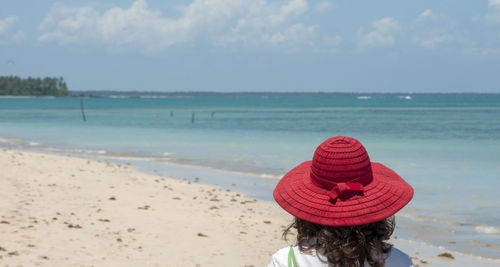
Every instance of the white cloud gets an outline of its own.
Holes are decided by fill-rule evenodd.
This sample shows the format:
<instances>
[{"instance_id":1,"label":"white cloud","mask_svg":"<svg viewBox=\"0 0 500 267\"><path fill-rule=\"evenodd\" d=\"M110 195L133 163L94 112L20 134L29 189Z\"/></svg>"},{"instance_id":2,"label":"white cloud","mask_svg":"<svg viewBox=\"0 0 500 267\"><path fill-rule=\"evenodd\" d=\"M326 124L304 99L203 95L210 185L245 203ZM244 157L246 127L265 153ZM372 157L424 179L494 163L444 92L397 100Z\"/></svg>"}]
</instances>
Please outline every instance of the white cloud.
<instances>
[{"instance_id":1,"label":"white cloud","mask_svg":"<svg viewBox=\"0 0 500 267\"><path fill-rule=\"evenodd\" d=\"M24 39L24 33L22 33L22 38L19 31L14 34L13 33L14 28L13 25L15 25L18 20L18 18L14 16L9 16L2 19L0 19L0 44L5 44L10 42L13 40L20 41L18 40Z\"/></svg>"},{"instance_id":2,"label":"white cloud","mask_svg":"<svg viewBox=\"0 0 500 267\"><path fill-rule=\"evenodd\" d=\"M488 2L489 6L496 7L500 7L500 0L489 0Z\"/></svg>"},{"instance_id":3,"label":"white cloud","mask_svg":"<svg viewBox=\"0 0 500 267\"><path fill-rule=\"evenodd\" d=\"M128 9L112 8L101 14L101 13L94 9L89 7L68 7L61 3L54 4L48 14L40 24L39 29L40 33L39 40L44 41L56 41L63 44L73 43L77 44L81 44L89 42L95 42L113 45L121 45L144 46L151 49L155 46L160 45L167 46L174 42L179 41L180 35L175 33L183 26L181 22L170 21L162 17L159 12L148 10L146 1L141 0L134 2Z\"/></svg>"},{"instance_id":4,"label":"white cloud","mask_svg":"<svg viewBox=\"0 0 500 267\"><path fill-rule=\"evenodd\" d=\"M420 17L430 17L428 16L432 15L432 11L430 9L426 9L426 10L422 12L419 16Z\"/></svg>"},{"instance_id":5,"label":"white cloud","mask_svg":"<svg viewBox=\"0 0 500 267\"><path fill-rule=\"evenodd\" d=\"M307 26L301 23L290 24L291 21L308 11L308 5L306 0L292 0L285 4L269 3L266 1L248 1L245 5L246 12L239 15L228 33L223 33L219 41L219 44L239 42L254 45L261 43L274 45L285 43L301 43L311 38L317 28L317 25Z\"/></svg>"},{"instance_id":6,"label":"white cloud","mask_svg":"<svg viewBox=\"0 0 500 267\"><path fill-rule=\"evenodd\" d=\"M300 43L310 38L318 26L314 25L308 26L296 20L302 15L307 12L309 8L306 0L292 0L281 2L272 2L265 0L195 0L188 5L181 7L179 17L165 17L158 11L149 9L146 0L137 0L129 7L124 9L116 7L100 12L90 7L69 7L63 4L55 4L41 23L39 27L41 41L54 41L63 44L81 44L94 43L120 47L133 47L152 51L163 50L173 45L192 41L197 39L206 40L220 45L237 42L252 44L274 45L291 42Z\"/></svg>"},{"instance_id":7,"label":"white cloud","mask_svg":"<svg viewBox=\"0 0 500 267\"><path fill-rule=\"evenodd\" d=\"M433 36L429 36L426 38L416 38L415 41L417 44L425 48L433 48L442 43L449 42L455 40L455 37L451 34L442 33L440 34L434 34Z\"/></svg>"},{"instance_id":8,"label":"white cloud","mask_svg":"<svg viewBox=\"0 0 500 267\"><path fill-rule=\"evenodd\" d=\"M490 14L488 14L484 17L487 22L492 23L500 23L500 0L489 0L488 3L488 5L492 11Z\"/></svg>"},{"instance_id":9,"label":"white cloud","mask_svg":"<svg viewBox=\"0 0 500 267\"><path fill-rule=\"evenodd\" d=\"M268 35L264 35L262 39L264 41L271 44L278 44L286 42L300 42L313 38L307 38L312 36L316 30L317 26L306 26L302 24L294 24L282 32L280 32Z\"/></svg>"},{"instance_id":10,"label":"white cloud","mask_svg":"<svg viewBox=\"0 0 500 267\"><path fill-rule=\"evenodd\" d=\"M13 16L9 16L3 19L0 19L0 34L8 33L7 32L11 26L15 24L17 20L17 17Z\"/></svg>"},{"instance_id":11,"label":"white cloud","mask_svg":"<svg viewBox=\"0 0 500 267\"><path fill-rule=\"evenodd\" d=\"M322 1L324 2L319 2L315 7L316 11L321 12L319 13L325 12L330 9L334 7L334 4L330 1Z\"/></svg>"},{"instance_id":12,"label":"white cloud","mask_svg":"<svg viewBox=\"0 0 500 267\"><path fill-rule=\"evenodd\" d=\"M412 41L417 45L427 49L435 48L444 44L449 44L455 42L459 42L464 41L463 35L455 24L454 21L442 15L433 13L428 9L418 16L413 23L410 30L410 34L412 35Z\"/></svg>"},{"instance_id":13,"label":"white cloud","mask_svg":"<svg viewBox=\"0 0 500 267\"><path fill-rule=\"evenodd\" d=\"M385 17L372 23L373 30L369 32L365 33L362 27L358 32L358 39L359 43L363 46L389 46L395 44L395 34L399 32L401 27L398 21L390 17Z\"/></svg>"}]
</instances>

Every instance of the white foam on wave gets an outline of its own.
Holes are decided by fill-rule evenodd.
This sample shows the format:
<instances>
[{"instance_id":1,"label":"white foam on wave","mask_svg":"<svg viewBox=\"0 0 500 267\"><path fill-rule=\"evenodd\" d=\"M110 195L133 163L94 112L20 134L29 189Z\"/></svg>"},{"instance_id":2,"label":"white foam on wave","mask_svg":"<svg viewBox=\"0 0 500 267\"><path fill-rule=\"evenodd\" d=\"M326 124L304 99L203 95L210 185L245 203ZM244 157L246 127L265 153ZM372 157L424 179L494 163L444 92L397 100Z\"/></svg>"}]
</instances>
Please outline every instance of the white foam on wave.
<instances>
[{"instance_id":1,"label":"white foam on wave","mask_svg":"<svg viewBox=\"0 0 500 267\"><path fill-rule=\"evenodd\" d=\"M391 238L391 243L397 248L419 259L425 260L428 262L427 266L436 266L440 267L443 266L478 266L476 267L496 266L500 263L499 259L462 252L441 246L434 245L425 241L401 238L398 237L397 239ZM449 259L435 256L444 252L451 253L455 258L455 262L451 263Z\"/></svg>"},{"instance_id":2,"label":"white foam on wave","mask_svg":"<svg viewBox=\"0 0 500 267\"><path fill-rule=\"evenodd\" d=\"M153 158L159 157L164 158L169 158L174 155L176 154L172 152L156 152L152 154Z\"/></svg>"},{"instance_id":3,"label":"white foam on wave","mask_svg":"<svg viewBox=\"0 0 500 267\"><path fill-rule=\"evenodd\" d=\"M412 98L412 97L408 95L406 96L399 96L400 100L401 99L411 100Z\"/></svg>"},{"instance_id":4,"label":"white foam on wave","mask_svg":"<svg viewBox=\"0 0 500 267\"><path fill-rule=\"evenodd\" d=\"M21 145L25 142L24 141L20 139L8 138L1 138L0 136L0 143L3 143L11 145Z\"/></svg>"},{"instance_id":5,"label":"white foam on wave","mask_svg":"<svg viewBox=\"0 0 500 267\"><path fill-rule=\"evenodd\" d=\"M474 227L475 230L482 233L491 234L500 234L500 229L497 228L492 226L482 225L478 225Z\"/></svg>"},{"instance_id":6,"label":"white foam on wave","mask_svg":"<svg viewBox=\"0 0 500 267\"><path fill-rule=\"evenodd\" d=\"M68 153L72 153L88 155L106 155L111 152L104 150L99 150L79 149L68 149L53 147L49 147L44 150L50 151Z\"/></svg>"},{"instance_id":7,"label":"white foam on wave","mask_svg":"<svg viewBox=\"0 0 500 267\"><path fill-rule=\"evenodd\" d=\"M139 98L146 98L146 99L150 98L154 99L159 98L169 98L169 96L163 95L157 96L151 95L153 96L145 95L141 95L143 96L139 96Z\"/></svg>"},{"instance_id":8,"label":"white foam on wave","mask_svg":"<svg viewBox=\"0 0 500 267\"><path fill-rule=\"evenodd\" d=\"M449 225L458 226L462 226L466 225L465 223L461 222L448 221L446 220L430 217L425 216L421 215L404 213L398 213L397 216L405 218L414 221L423 222L427 222L432 223Z\"/></svg>"},{"instance_id":9,"label":"white foam on wave","mask_svg":"<svg viewBox=\"0 0 500 267\"><path fill-rule=\"evenodd\" d=\"M250 173L248 174L253 174L257 176L262 178L266 178L279 179L283 177L285 175L281 174L276 175L274 174L260 174Z\"/></svg>"},{"instance_id":10,"label":"white foam on wave","mask_svg":"<svg viewBox=\"0 0 500 267\"><path fill-rule=\"evenodd\" d=\"M11 99L26 98L37 98L33 96L0 96L0 98L7 99Z\"/></svg>"},{"instance_id":11,"label":"white foam on wave","mask_svg":"<svg viewBox=\"0 0 500 267\"><path fill-rule=\"evenodd\" d=\"M211 166L196 164L185 163L174 160L176 159L170 158L152 158L149 160L153 160L157 162L161 162L165 164L170 164L180 166L193 168L206 169L218 171L243 175L247 175L257 177L269 179L280 179L282 178L284 174L276 174L260 173L245 171L238 171L230 169Z\"/></svg>"},{"instance_id":12,"label":"white foam on wave","mask_svg":"<svg viewBox=\"0 0 500 267\"><path fill-rule=\"evenodd\" d=\"M358 96L357 99L361 99L366 100L367 99L371 99L371 96Z\"/></svg>"},{"instance_id":13,"label":"white foam on wave","mask_svg":"<svg viewBox=\"0 0 500 267\"><path fill-rule=\"evenodd\" d=\"M41 144L33 141L30 141L29 140L28 145L33 146L38 146Z\"/></svg>"}]
</instances>

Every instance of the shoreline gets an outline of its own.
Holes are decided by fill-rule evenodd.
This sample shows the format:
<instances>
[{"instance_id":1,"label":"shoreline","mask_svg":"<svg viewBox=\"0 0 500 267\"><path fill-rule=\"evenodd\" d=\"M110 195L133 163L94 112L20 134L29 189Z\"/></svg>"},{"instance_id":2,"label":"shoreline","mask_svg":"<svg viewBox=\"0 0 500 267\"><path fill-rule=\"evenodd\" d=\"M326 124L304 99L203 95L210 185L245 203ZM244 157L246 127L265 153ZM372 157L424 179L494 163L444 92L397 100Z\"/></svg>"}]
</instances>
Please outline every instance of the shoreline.
<instances>
[{"instance_id":1,"label":"shoreline","mask_svg":"<svg viewBox=\"0 0 500 267\"><path fill-rule=\"evenodd\" d=\"M75 157L79 157L81 156L85 158L106 160L127 161L148 161L190 168L199 168L214 171L219 171L237 175L255 176L261 178L278 180L286 173L261 173L249 171L241 171L234 169L209 165L203 164L193 164L182 162L186 159L162 157L153 154L149 155L137 155L127 151L117 151L101 149L63 148L43 145L35 141L29 141L22 139L10 137L0 136L0 149L6 145L10 149L28 151L28 152L51 153L58 155L66 155L68 154Z\"/></svg>"},{"instance_id":2,"label":"shoreline","mask_svg":"<svg viewBox=\"0 0 500 267\"><path fill-rule=\"evenodd\" d=\"M138 171L151 175L169 177L193 181L197 179L200 183L207 184L238 192L242 192L249 197L273 203L272 191L278 180L261 174L234 171L215 167L180 163L172 160L150 157L135 156L128 152L122 152L94 149L62 148L47 146L37 142L9 137L0 138L0 148L4 147L18 151L49 154L63 157L68 156L76 158L87 159L122 165L128 165ZM408 237L432 245L472 256L476 256L488 259L499 260L496 253L500 248L495 241L491 242L476 239L470 234L486 234L492 238L499 233L491 233L491 230L498 231L497 228L492 228L482 224L473 224L447 218L437 214L427 216L420 210L414 207L411 204L398 213L399 236ZM490 232L485 232L477 227L483 227ZM473 243L469 240L479 241Z\"/></svg>"},{"instance_id":3,"label":"shoreline","mask_svg":"<svg viewBox=\"0 0 500 267\"><path fill-rule=\"evenodd\" d=\"M0 167L4 170L0 176L1 195L6 201L0 205L0 233L3 237L0 243L0 263L11 264L58 266L77 265L99 265L128 266L164 264L171 266L265 266L275 251L289 244L281 238L281 231L292 218L274 203L246 197L241 193L187 179L182 180L140 172L130 166L75 157L2 149L0 153ZM449 250L421 242L396 237L390 242L411 256L415 264L428 263L432 266L446 266L453 262L457 266L492 266L500 261L451 251L454 260L436 256Z\"/></svg>"}]
</instances>

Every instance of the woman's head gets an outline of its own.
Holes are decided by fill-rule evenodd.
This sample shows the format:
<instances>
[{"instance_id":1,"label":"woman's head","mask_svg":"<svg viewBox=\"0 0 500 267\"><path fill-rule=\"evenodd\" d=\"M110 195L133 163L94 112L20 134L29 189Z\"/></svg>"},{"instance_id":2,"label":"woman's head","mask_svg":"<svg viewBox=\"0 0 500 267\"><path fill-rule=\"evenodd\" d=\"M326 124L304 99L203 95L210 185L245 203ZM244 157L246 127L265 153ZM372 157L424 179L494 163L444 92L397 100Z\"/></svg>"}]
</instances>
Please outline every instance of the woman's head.
<instances>
[{"instance_id":1,"label":"woman's head","mask_svg":"<svg viewBox=\"0 0 500 267\"><path fill-rule=\"evenodd\" d=\"M312 160L303 162L287 173L279 182L274 191L274 198L282 208L294 216L313 223L330 226L349 226L366 224L379 221L391 216L406 205L411 199L413 195L413 188L401 178L397 173L380 163L371 162L368 153L360 142L352 137L337 136L326 140L317 147Z\"/></svg>"},{"instance_id":2,"label":"woman's head","mask_svg":"<svg viewBox=\"0 0 500 267\"><path fill-rule=\"evenodd\" d=\"M352 226L326 226L313 223L300 219L296 217L290 226L284 231L283 236L286 238L292 228L297 229L297 243L301 251L306 252L314 250L321 252L332 266L364 266L365 259L371 266L384 266L384 259L390 251L392 246L383 242L389 239L393 232L395 225L394 215L383 220L376 222L367 224Z\"/></svg>"}]
</instances>

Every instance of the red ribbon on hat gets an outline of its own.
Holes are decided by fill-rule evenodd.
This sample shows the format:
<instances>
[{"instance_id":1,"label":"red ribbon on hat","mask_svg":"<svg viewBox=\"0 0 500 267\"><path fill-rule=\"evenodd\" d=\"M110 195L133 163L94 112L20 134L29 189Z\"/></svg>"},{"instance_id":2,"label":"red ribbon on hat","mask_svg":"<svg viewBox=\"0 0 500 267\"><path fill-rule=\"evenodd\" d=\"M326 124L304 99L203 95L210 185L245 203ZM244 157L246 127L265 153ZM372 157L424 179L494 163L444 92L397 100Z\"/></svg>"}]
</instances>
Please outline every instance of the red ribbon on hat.
<instances>
[{"instance_id":1,"label":"red ribbon on hat","mask_svg":"<svg viewBox=\"0 0 500 267\"><path fill-rule=\"evenodd\" d=\"M347 193L363 194L364 190L363 184L359 183L355 183L350 182L346 183L336 183L333 187L328 194L331 200L335 201L338 197L344 196Z\"/></svg>"}]
</instances>

